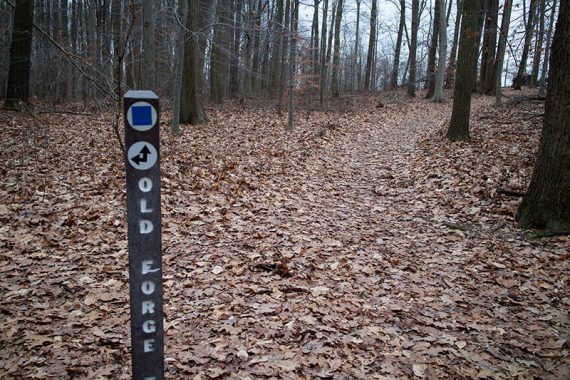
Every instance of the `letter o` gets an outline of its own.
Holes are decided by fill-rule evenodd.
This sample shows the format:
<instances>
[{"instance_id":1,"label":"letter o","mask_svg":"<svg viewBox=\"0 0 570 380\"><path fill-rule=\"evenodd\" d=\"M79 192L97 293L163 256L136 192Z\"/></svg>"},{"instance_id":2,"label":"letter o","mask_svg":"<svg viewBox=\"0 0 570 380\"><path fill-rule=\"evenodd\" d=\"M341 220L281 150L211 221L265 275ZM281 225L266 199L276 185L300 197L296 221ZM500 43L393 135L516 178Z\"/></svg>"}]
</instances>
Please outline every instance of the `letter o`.
<instances>
[{"instance_id":1,"label":"letter o","mask_svg":"<svg viewBox=\"0 0 570 380\"><path fill-rule=\"evenodd\" d=\"M152 180L148 177L144 177L140 179L138 183L139 187L140 190L146 193L147 192L148 192L151 190L153 185Z\"/></svg>"},{"instance_id":2,"label":"letter o","mask_svg":"<svg viewBox=\"0 0 570 380\"><path fill-rule=\"evenodd\" d=\"M146 295L149 295L155 292L155 286L154 282L150 281L144 281L141 286L141 288L142 292Z\"/></svg>"}]
</instances>

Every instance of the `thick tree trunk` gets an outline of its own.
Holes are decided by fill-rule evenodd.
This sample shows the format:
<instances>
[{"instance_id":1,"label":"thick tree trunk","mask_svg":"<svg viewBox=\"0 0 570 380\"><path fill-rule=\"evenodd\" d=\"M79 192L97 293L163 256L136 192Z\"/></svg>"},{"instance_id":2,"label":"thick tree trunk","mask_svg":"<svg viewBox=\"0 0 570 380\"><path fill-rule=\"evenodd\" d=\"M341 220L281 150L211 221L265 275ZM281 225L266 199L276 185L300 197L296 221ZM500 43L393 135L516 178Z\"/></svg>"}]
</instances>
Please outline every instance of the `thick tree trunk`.
<instances>
[{"instance_id":1,"label":"thick tree trunk","mask_svg":"<svg viewBox=\"0 0 570 380\"><path fill-rule=\"evenodd\" d=\"M411 97L415 97L416 87L416 68L417 62L416 58L417 50L417 40L419 21L419 0L412 0L412 8L411 37L409 59L409 66L408 83L407 94Z\"/></svg>"},{"instance_id":2,"label":"thick tree trunk","mask_svg":"<svg viewBox=\"0 0 570 380\"><path fill-rule=\"evenodd\" d=\"M198 25L199 21L198 17L199 13L199 0L189 0L189 6L186 27L188 30L186 36L181 94L180 123L198 124L207 121L207 117L203 107L202 90L203 83L198 34L199 29Z\"/></svg>"},{"instance_id":3,"label":"thick tree trunk","mask_svg":"<svg viewBox=\"0 0 570 380\"><path fill-rule=\"evenodd\" d=\"M570 92L568 86L570 82L570 69L568 63L570 59L570 1L562 1L552 47L551 69L545 106L545 113L538 157L533 173L528 190L517 213L517 220L520 227L547 230L553 232L570 233L570 125L568 121L570 117Z\"/></svg>"},{"instance_id":4,"label":"thick tree trunk","mask_svg":"<svg viewBox=\"0 0 570 380\"><path fill-rule=\"evenodd\" d=\"M227 44L228 36L228 16L230 4L230 0L218 0L215 21L213 43L211 48L212 50L210 57L210 97L214 103L222 103L225 96L225 89L228 60Z\"/></svg>"},{"instance_id":5,"label":"thick tree trunk","mask_svg":"<svg viewBox=\"0 0 570 380\"><path fill-rule=\"evenodd\" d=\"M440 24L439 39L439 59L437 71L436 82L433 96L432 101L440 103L444 101L443 93L443 89L447 51L447 24L445 12L445 0L441 0Z\"/></svg>"},{"instance_id":6,"label":"thick tree trunk","mask_svg":"<svg viewBox=\"0 0 570 380\"><path fill-rule=\"evenodd\" d=\"M405 0L400 0L400 18L394 57L393 65L390 82L390 87L393 89L398 86L398 82L400 59L401 47L404 28L405 26Z\"/></svg>"},{"instance_id":7,"label":"thick tree trunk","mask_svg":"<svg viewBox=\"0 0 570 380\"><path fill-rule=\"evenodd\" d=\"M373 60L376 44L376 29L377 7L377 0L372 0L372 4L370 20L370 30L367 60L364 82L364 88L367 92L371 89Z\"/></svg>"},{"instance_id":8,"label":"thick tree trunk","mask_svg":"<svg viewBox=\"0 0 570 380\"><path fill-rule=\"evenodd\" d=\"M10 60L6 96L4 103L4 107L8 109L17 109L19 101L28 103L31 60L31 51L33 26L34 0L18 0L16 2L10 50Z\"/></svg>"},{"instance_id":9,"label":"thick tree trunk","mask_svg":"<svg viewBox=\"0 0 570 380\"><path fill-rule=\"evenodd\" d=\"M456 63L457 50L459 38L459 34L461 21L463 10L463 4L464 0L458 0L456 4L457 5L456 22L455 20L454 34L450 56L448 66L446 70L445 87L447 89L451 89L454 83Z\"/></svg>"},{"instance_id":10,"label":"thick tree trunk","mask_svg":"<svg viewBox=\"0 0 570 380\"><path fill-rule=\"evenodd\" d=\"M464 141L469 139L469 122L471 107L471 101L472 91L476 82L477 66L477 56L479 45L481 29L481 14L484 0L471 0L464 3L463 18L459 46L456 83L455 82L453 106L449 129L448 130L446 136L450 141Z\"/></svg>"},{"instance_id":11,"label":"thick tree trunk","mask_svg":"<svg viewBox=\"0 0 570 380\"><path fill-rule=\"evenodd\" d=\"M512 7L512 0L505 0L500 32L499 42L497 50L495 65L494 69L495 75L495 90L496 104L499 105L501 104L502 91L501 76L503 70L503 66L507 39L509 31L510 20Z\"/></svg>"},{"instance_id":12,"label":"thick tree trunk","mask_svg":"<svg viewBox=\"0 0 570 380\"><path fill-rule=\"evenodd\" d=\"M339 80L340 58L340 29L342 17L343 7L343 0L338 0L337 4L337 8L335 22L334 54L333 55L332 80L332 97L338 97L340 92Z\"/></svg>"},{"instance_id":13,"label":"thick tree trunk","mask_svg":"<svg viewBox=\"0 0 570 380\"><path fill-rule=\"evenodd\" d=\"M428 56L428 63L426 75L428 84L427 88L426 99L432 98L435 90L436 74L436 55L438 43L440 28L440 15L441 13L445 14L445 7L442 7L442 0L435 0L434 13L433 28L430 45Z\"/></svg>"},{"instance_id":14,"label":"thick tree trunk","mask_svg":"<svg viewBox=\"0 0 570 380\"><path fill-rule=\"evenodd\" d=\"M534 19L536 12L537 4L537 0L531 0L529 8L529 12L525 29L525 41L522 55L521 60L519 64L518 71L516 76L513 80L513 89L520 90L524 81L524 76L526 72L526 69L528 57L533 35L533 29Z\"/></svg>"}]
</instances>

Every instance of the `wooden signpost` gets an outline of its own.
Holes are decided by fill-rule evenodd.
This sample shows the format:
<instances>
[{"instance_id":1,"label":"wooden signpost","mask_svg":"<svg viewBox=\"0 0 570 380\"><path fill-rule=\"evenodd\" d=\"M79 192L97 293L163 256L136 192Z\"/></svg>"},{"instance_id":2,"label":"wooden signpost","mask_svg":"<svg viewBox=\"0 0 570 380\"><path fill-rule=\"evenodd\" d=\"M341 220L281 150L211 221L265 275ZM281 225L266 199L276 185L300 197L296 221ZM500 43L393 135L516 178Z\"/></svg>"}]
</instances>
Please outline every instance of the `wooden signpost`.
<instances>
[{"instance_id":1,"label":"wooden signpost","mask_svg":"<svg viewBox=\"0 0 570 380\"><path fill-rule=\"evenodd\" d=\"M157 95L150 91L128 91L124 97L125 141L127 151L126 166L130 292L132 371L134 380L162 380L164 376L163 313L162 302L162 253L161 230L160 187L159 118L159 104Z\"/></svg>"}]
</instances>

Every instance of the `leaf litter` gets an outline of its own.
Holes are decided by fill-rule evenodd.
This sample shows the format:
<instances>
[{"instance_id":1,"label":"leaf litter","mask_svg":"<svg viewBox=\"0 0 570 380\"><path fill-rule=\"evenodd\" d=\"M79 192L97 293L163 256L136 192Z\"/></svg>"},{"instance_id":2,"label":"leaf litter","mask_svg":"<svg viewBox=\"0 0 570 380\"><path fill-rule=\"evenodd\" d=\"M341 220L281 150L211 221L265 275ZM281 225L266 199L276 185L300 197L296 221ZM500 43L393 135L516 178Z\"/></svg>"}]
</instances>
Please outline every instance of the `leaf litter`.
<instances>
[{"instance_id":1,"label":"leaf litter","mask_svg":"<svg viewBox=\"0 0 570 380\"><path fill-rule=\"evenodd\" d=\"M164 122L161 140L166 374L168 378L298 379L483 378L502 379L567 379L570 367L569 352L568 237L528 241L513 220L520 199L499 193L498 188L525 192L535 159L542 118L526 115L543 112L540 104L517 102L497 109L487 97L474 97L471 142L452 144L443 139L452 104L435 104L396 93L379 96L385 106L377 109L378 96L347 97L323 110L298 110L293 133L284 132L286 121L268 104L248 104L246 111L233 102L209 110L210 124L184 127L181 136L171 137ZM125 219L124 166L110 127L112 114L88 116L49 114L39 122L23 114L0 112L4 135L1 145L0 190L0 331L0 372L5 379L130 378L128 294L128 264Z\"/></svg>"}]
</instances>

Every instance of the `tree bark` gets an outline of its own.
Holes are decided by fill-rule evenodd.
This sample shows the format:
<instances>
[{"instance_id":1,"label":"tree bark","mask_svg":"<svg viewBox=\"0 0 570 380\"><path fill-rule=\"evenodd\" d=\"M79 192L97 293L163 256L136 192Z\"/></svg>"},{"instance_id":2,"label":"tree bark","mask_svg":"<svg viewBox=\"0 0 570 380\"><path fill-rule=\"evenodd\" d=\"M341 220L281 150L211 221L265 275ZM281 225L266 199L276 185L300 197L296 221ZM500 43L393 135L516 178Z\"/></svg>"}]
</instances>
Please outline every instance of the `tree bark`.
<instances>
[{"instance_id":1,"label":"tree bark","mask_svg":"<svg viewBox=\"0 0 570 380\"><path fill-rule=\"evenodd\" d=\"M400 59L401 47L404 28L405 26L405 0L400 0L400 18L394 57L393 65L390 82L390 87L393 89L398 86L398 82Z\"/></svg>"},{"instance_id":2,"label":"tree bark","mask_svg":"<svg viewBox=\"0 0 570 380\"><path fill-rule=\"evenodd\" d=\"M554 232L570 233L570 125L568 121L570 117L570 92L568 86L570 82L570 71L568 63L570 59L570 2L562 1L552 46L551 69L545 105L545 113L538 157L533 173L528 190L517 213L517 219L519 227L538 229Z\"/></svg>"},{"instance_id":3,"label":"tree bark","mask_svg":"<svg viewBox=\"0 0 570 380\"><path fill-rule=\"evenodd\" d=\"M207 116L203 108L202 89L203 83L199 41L198 34L199 30L198 26L199 20L199 0L186 0L189 1L188 15L186 21L186 28L188 29L185 40L184 65L181 89L181 96L180 119L180 123L198 124L207 121Z\"/></svg>"},{"instance_id":4,"label":"tree bark","mask_svg":"<svg viewBox=\"0 0 570 380\"><path fill-rule=\"evenodd\" d=\"M295 63L296 59L296 50L297 32L298 22L299 4L299 0L295 0L291 5L291 17L290 21L291 25L290 37L289 78L289 101L288 124L287 130L290 131L293 129L294 104L295 71L296 69Z\"/></svg>"},{"instance_id":5,"label":"tree bark","mask_svg":"<svg viewBox=\"0 0 570 380\"><path fill-rule=\"evenodd\" d=\"M6 98L4 102L4 107L8 109L17 109L19 102L27 103L29 96L29 89L31 58L31 51L33 26L34 0L17 0L15 6L11 45L10 48L10 60L7 85Z\"/></svg>"},{"instance_id":6,"label":"tree bark","mask_svg":"<svg viewBox=\"0 0 570 380\"><path fill-rule=\"evenodd\" d=\"M333 55L332 80L332 97L338 97L340 93L339 79L340 59L340 29L342 17L343 9L343 0L338 0L337 4L337 8L335 22L334 54Z\"/></svg>"},{"instance_id":7,"label":"tree bark","mask_svg":"<svg viewBox=\"0 0 570 380\"><path fill-rule=\"evenodd\" d=\"M445 14L445 7L442 7L442 0L435 0L434 13L433 28L430 45L428 56L428 62L426 75L428 83L426 96L424 97L427 99L432 98L435 90L436 74L436 55L438 44L439 35L440 29L440 15L441 13Z\"/></svg>"},{"instance_id":8,"label":"tree bark","mask_svg":"<svg viewBox=\"0 0 570 380\"><path fill-rule=\"evenodd\" d=\"M222 103L225 97L225 89L228 61L227 45L228 35L227 26L229 21L228 16L230 4L230 0L218 0L215 19L213 43L211 48L212 50L210 57L210 97L212 101L219 104Z\"/></svg>"},{"instance_id":9,"label":"tree bark","mask_svg":"<svg viewBox=\"0 0 570 380\"><path fill-rule=\"evenodd\" d=\"M440 25L439 38L439 59L437 71L436 82L435 86L434 93L432 100L434 102L440 103L444 101L443 93L443 89L447 51L447 24L445 12L445 0L440 0L441 2L440 20L439 27Z\"/></svg>"},{"instance_id":10,"label":"tree bark","mask_svg":"<svg viewBox=\"0 0 570 380\"><path fill-rule=\"evenodd\" d=\"M477 56L479 45L481 29L481 12L483 8L483 0L465 1L463 12L463 21L461 27L461 32L459 46L456 83L454 89L454 97L452 113L449 128L445 137L452 141L465 141L469 139L469 122L471 107L471 101L472 91L476 82L477 66Z\"/></svg>"},{"instance_id":11,"label":"tree bark","mask_svg":"<svg viewBox=\"0 0 570 380\"><path fill-rule=\"evenodd\" d=\"M411 97L415 97L416 87L416 69L417 61L416 57L417 53L417 40L419 21L419 0L412 0L412 6L411 39L410 43L409 64L408 85L407 90L407 94Z\"/></svg>"}]
</instances>

